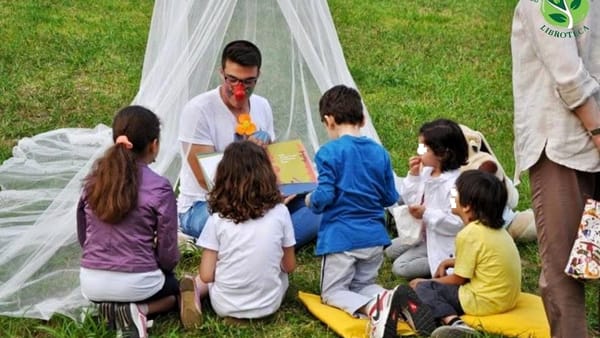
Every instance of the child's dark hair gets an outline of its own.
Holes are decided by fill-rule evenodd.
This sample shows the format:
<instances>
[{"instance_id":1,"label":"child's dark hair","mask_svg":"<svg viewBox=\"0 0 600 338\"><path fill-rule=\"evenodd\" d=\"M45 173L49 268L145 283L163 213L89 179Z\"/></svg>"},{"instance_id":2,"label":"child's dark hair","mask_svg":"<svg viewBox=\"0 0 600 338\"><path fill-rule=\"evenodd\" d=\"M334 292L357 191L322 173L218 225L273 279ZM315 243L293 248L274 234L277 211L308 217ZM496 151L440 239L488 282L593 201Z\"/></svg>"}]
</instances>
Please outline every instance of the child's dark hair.
<instances>
[{"instance_id":1,"label":"child's dark hair","mask_svg":"<svg viewBox=\"0 0 600 338\"><path fill-rule=\"evenodd\" d=\"M151 111L141 106L129 106L120 110L113 119L112 129L114 145L109 148L102 157L96 161L89 175L85 178L84 187L87 196L87 200L96 217L105 222L113 224L122 220L137 205L139 180L138 167L137 163L138 159L145 155L149 145L155 140L159 140L160 124L158 117ZM115 142L119 136L126 136L126 142Z\"/></svg>"},{"instance_id":2,"label":"child's dark hair","mask_svg":"<svg viewBox=\"0 0 600 338\"><path fill-rule=\"evenodd\" d=\"M216 212L222 217L230 219L236 223L241 223L250 219L260 218L269 210L282 201L282 197L277 184L277 179L270 160L265 150L251 141L241 141L232 143L226 148L223 157L218 165L213 189L209 192L207 201L211 212Z\"/></svg>"},{"instance_id":3,"label":"child's dark hair","mask_svg":"<svg viewBox=\"0 0 600 338\"><path fill-rule=\"evenodd\" d=\"M426 146L437 156L441 158L441 172L460 168L463 165L467 164L468 158L468 145L460 127L456 122L446 119L439 119L423 124L418 132L424 140Z\"/></svg>"},{"instance_id":4,"label":"child's dark hair","mask_svg":"<svg viewBox=\"0 0 600 338\"><path fill-rule=\"evenodd\" d=\"M222 67L224 70L226 61L228 60L243 66L257 66L260 71L262 60L260 51L256 45L248 41L244 40L236 40L228 43L224 48L222 54L221 61Z\"/></svg>"},{"instance_id":5,"label":"child's dark hair","mask_svg":"<svg viewBox=\"0 0 600 338\"><path fill-rule=\"evenodd\" d=\"M458 177L455 183L459 196L459 203L463 206L470 206L475 218L488 227L497 229L503 227L504 223L502 215L507 202L507 191L505 185L493 174L479 170L474 169L465 171Z\"/></svg>"},{"instance_id":6,"label":"child's dark hair","mask_svg":"<svg viewBox=\"0 0 600 338\"><path fill-rule=\"evenodd\" d=\"M357 90L343 85L336 85L325 92L320 99L319 104L319 110L322 122L325 120L323 116L328 115L333 117L336 124L342 124L361 125L364 120L364 116L362 103L360 95Z\"/></svg>"}]
</instances>

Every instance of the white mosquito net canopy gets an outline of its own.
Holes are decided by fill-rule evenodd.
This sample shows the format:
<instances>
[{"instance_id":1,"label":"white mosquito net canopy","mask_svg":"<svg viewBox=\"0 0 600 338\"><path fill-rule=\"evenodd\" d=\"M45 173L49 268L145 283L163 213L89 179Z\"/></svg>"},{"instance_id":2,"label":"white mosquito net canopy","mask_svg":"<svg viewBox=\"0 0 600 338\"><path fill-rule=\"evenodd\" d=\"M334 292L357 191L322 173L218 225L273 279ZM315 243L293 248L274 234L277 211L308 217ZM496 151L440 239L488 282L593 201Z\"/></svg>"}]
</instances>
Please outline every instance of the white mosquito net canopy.
<instances>
[{"instance_id":1,"label":"white mosquito net canopy","mask_svg":"<svg viewBox=\"0 0 600 338\"><path fill-rule=\"evenodd\" d=\"M224 45L231 40L246 39L257 43L263 54L261 76L255 92L269 99L273 108L276 133L279 140L300 138L313 154L327 137L319 122L318 103L321 94L333 85L342 84L356 87L348 70L330 13L325 0L294 1L290 0L189 0L185 1L157 0L154 7L139 91L132 103L148 107L160 117L162 124L161 151L153 169L176 183L180 165L179 146L177 142L179 115L185 103L192 97L217 86L219 82L220 54ZM79 287L79 267L80 249L76 239L75 209L81 189L81 183L94 161L112 143L110 127L99 125L93 129L59 129L20 140L13 150L13 156L0 167L0 315L48 319L56 312L75 318L88 303L81 295ZM363 133L379 141L368 115Z\"/></svg>"}]
</instances>

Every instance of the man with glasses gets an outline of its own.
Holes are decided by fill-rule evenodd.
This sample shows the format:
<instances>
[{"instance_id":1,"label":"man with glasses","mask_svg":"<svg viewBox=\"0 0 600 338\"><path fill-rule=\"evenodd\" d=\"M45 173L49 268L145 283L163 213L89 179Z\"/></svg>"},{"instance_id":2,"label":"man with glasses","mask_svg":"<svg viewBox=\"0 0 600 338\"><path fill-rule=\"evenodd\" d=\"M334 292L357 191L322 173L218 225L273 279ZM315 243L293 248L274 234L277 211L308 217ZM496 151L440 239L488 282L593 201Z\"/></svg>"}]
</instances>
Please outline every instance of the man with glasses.
<instances>
[{"instance_id":1,"label":"man with glasses","mask_svg":"<svg viewBox=\"0 0 600 338\"><path fill-rule=\"evenodd\" d=\"M181 229L187 235L198 238L209 216L206 202L207 186L196 156L203 153L222 152L231 143L244 137L260 145L268 144L275 138L272 111L268 101L263 97L252 94L260 75L261 53L253 43L243 40L236 40L227 44L223 51L221 61L221 83L219 87L199 95L190 100L183 109L180 121L179 136L183 161L181 170L178 203L178 210ZM315 238L321 219L304 206L301 199L297 198L288 203L294 226L297 248ZM247 136L236 133L236 129L248 115L256 131Z\"/></svg>"}]
</instances>

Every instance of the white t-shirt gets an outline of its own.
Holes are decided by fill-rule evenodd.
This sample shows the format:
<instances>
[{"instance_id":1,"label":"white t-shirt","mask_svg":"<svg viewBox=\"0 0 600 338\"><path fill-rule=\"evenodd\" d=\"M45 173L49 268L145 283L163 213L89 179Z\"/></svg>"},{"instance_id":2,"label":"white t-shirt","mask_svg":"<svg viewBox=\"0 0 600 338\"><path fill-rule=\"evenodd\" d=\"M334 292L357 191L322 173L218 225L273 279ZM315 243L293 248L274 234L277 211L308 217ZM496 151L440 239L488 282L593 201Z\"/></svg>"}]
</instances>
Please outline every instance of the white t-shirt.
<instances>
[{"instance_id":1,"label":"white t-shirt","mask_svg":"<svg viewBox=\"0 0 600 338\"><path fill-rule=\"evenodd\" d=\"M282 247L291 247L295 245L294 231L287 207L283 204L279 204L265 214L262 218L235 224L231 220L222 218L216 213L210 216L201 234L197 241L197 245L218 252L214 282L209 285L209 295L212 306L219 316L229 316L237 318L258 318L270 315L277 311L280 306L288 286L288 275L281 271L280 265L283 254Z\"/></svg>"},{"instance_id":2,"label":"white t-shirt","mask_svg":"<svg viewBox=\"0 0 600 338\"><path fill-rule=\"evenodd\" d=\"M184 144L190 144L214 146L216 152L223 152L228 145L234 141L235 128L238 122L233 114L225 104L220 96L219 87L195 97L186 104L181 114L179 130L179 140L181 144L182 159L187 159L188 146L184 148ZM206 201L206 191L198 183L187 161L183 160L180 176L180 182L178 202L178 212L183 213L197 200ZM257 95L250 95L250 116L257 129L265 131L270 135L272 140L275 140L272 111L267 99Z\"/></svg>"},{"instance_id":3,"label":"white t-shirt","mask_svg":"<svg viewBox=\"0 0 600 338\"><path fill-rule=\"evenodd\" d=\"M151 297L161 290L165 282L165 274L159 269L152 271L135 273L114 271L89 269L80 266L80 282L82 295L86 298L93 301L132 302L142 301Z\"/></svg>"}]
</instances>

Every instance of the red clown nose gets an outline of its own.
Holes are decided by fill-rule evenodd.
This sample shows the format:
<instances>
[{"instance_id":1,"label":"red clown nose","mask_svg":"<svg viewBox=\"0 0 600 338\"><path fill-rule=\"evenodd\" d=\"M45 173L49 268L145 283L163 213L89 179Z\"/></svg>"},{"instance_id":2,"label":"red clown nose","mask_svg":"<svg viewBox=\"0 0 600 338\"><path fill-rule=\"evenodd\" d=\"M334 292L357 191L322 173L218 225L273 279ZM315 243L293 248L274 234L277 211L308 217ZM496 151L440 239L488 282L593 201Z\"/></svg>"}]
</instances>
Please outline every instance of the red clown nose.
<instances>
[{"instance_id":1,"label":"red clown nose","mask_svg":"<svg viewBox=\"0 0 600 338\"><path fill-rule=\"evenodd\" d=\"M236 100L242 100L245 98L246 94L246 89L244 85L241 82L233 86L233 94Z\"/></svg>"}]
</instances>

